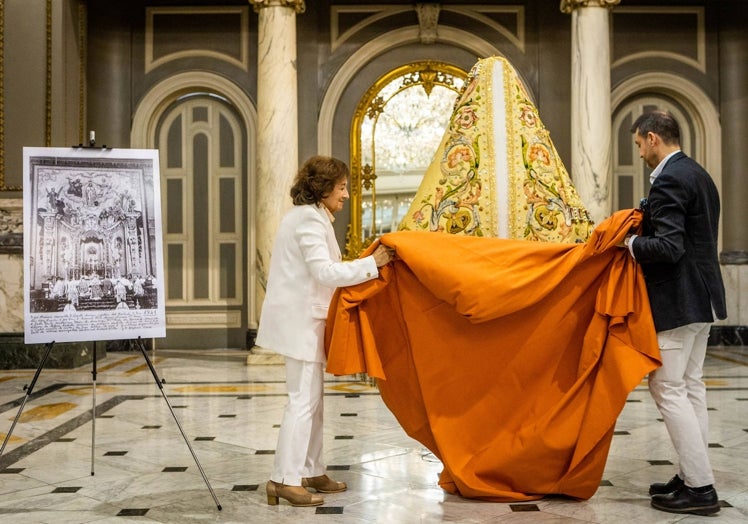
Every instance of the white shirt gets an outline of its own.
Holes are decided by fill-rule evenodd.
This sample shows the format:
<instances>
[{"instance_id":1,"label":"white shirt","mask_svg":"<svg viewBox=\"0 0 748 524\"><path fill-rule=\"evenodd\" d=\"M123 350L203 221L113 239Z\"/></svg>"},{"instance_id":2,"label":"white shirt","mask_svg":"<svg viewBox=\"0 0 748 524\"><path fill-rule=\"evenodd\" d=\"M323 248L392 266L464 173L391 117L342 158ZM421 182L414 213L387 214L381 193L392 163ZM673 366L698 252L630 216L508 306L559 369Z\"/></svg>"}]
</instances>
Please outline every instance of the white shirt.
<instances>
[{"instance_id":1,"label":"white shirt","mask_svg":"<svg viewBox=\"0 0 748 524\"><path fill-rule=\"evenodd\" d=\"M670 158L677 153L682 150L679 149L672 152L665 157L660 162L651 173L649 177L650 183L653 184L658 175L661 173L665 165ZM638 235L632 234L629 239L628 248L631 256L635 258L633 247L633 243L635 239Z\"/></svg>"}]
</instances>

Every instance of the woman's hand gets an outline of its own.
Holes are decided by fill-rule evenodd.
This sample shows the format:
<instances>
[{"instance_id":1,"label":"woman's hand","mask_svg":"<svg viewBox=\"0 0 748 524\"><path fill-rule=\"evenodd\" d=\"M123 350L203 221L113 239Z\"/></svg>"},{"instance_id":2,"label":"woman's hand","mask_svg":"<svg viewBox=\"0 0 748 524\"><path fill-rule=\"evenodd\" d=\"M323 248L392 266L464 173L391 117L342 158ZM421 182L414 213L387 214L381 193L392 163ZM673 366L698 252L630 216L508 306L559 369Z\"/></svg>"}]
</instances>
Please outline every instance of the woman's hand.
<instances>
[{"instance_id":1,"label":"woman's hand","mask_svg":"<svg viewBox=\"0 0 748 524\"><path fill-rule=\"evenodd\" d=\"M384 245L380 244L375 250L372 255L374 258L377 267L381 267L392 261L394 258L394 250Z\"/></svg>"}]
</instances>

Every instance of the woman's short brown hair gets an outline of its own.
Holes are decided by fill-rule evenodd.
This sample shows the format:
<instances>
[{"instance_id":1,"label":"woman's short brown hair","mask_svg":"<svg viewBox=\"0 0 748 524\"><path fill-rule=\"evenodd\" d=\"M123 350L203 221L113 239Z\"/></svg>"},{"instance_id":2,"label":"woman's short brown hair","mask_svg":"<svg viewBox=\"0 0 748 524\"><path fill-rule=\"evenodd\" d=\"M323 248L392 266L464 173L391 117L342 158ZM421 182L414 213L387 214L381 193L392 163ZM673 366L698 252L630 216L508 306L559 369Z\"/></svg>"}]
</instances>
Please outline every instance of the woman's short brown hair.
<instances>
[{"instance_id":1,"label":"woman's short brown hair","mask_svg":"<svg viewBox=\"0 0 748 524\"><path fill-rule=\"evenodd\" d=\"M321 156L313 156L304 163L297 173L290 192L294 205L317 204L332 192L336 184L349 176L349 169L345 162L333 157Z\"/></svg>"}]
</instances>

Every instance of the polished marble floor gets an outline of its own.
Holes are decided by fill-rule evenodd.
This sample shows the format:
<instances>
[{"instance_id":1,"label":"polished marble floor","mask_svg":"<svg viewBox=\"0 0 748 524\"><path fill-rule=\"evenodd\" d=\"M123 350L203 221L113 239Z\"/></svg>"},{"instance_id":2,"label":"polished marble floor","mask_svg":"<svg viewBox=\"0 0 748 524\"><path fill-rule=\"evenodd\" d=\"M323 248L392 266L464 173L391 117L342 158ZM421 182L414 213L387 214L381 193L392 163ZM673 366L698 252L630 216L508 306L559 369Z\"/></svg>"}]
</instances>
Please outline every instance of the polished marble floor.
<instances>
[{"instance_id":1,"label":"polished marble floor","mask_svg":"<svg viewBox=\"0 0 748 524\"><path fill-rule=\"evenodd\" d=\"M95 389L91 365L69 370L43 369L23 410L19 409L36 369L0 371L0 439L4 440L17 414L21 414L0 460L0 523L122 523L126 522L191 523L282 523L286 522L401 523L463 522L468 523L641 523L702 522L743 523L748 521L748 347L712 347L705 363L711 426L711 456L722 507L717 517L682 516L652 510L646 490L651 481L667 480L673 473L673 455L664 427L644 383L632 392L618 422L603 479L597 493L587 501L550 498L530 503L492 503L466 499L443 492L436 483L441 463L418 443L407 436L384 405L375 388L352 377L327 376L325 404L325 455L330 475L349 484L347 493L327 495L323 507L295 509L282 500L279 506L267 506L264 487L271 469L278 428L285 402L283 365L247 365L246 351L158 351L149 353L159 378L163 380L163 394L140 352L112 352L98 362ZM94 401L96 405L95 425L91 418Z\"/></svg>"}]
</instances>

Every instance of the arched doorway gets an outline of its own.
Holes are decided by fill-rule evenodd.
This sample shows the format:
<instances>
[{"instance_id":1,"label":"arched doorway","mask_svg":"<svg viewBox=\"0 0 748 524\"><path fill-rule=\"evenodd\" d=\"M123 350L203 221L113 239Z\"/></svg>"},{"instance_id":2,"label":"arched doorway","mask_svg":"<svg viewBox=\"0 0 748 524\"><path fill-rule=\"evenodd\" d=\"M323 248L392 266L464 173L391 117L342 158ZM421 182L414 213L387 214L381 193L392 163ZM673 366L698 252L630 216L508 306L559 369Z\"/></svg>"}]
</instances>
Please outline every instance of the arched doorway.
<instances>
[{"instance_id":1,"label":"arched doorway","mask_svg":"<svg viewBox=\"0 0 748 524\"><path fill-rule=\"evenodd\" d=\"M663 95L643 95L628 101L615 112L613 120L613 136L618 138L613 143L614 174L613 187L613 211L638 207L640 199L647 195L651 186L649 176L652 171L640 157L630 130L637 117L643 113L657 110L670 111L681 126L681 149L687 154L698 161L703 154L694 138L696 131L691 119L682 106L672 99Z\"/></svg>"},{"instance_id":2,"label":"arched doorway","mask_svg":"<svg viewBox=\"0 0 748 524\"><path fill-rule=\"evenodd\" d=\"M246 348L250 337L249 331L257 327L254 275L254 234L253 230L255 149L254 144L256 113L242 90L228 81L208 73L194 72L173 77L157 85L143 98L133 119L132 146L158 148L162 189L167 335L158 345L167 348Z\"/></svg>"}]
</instances>

